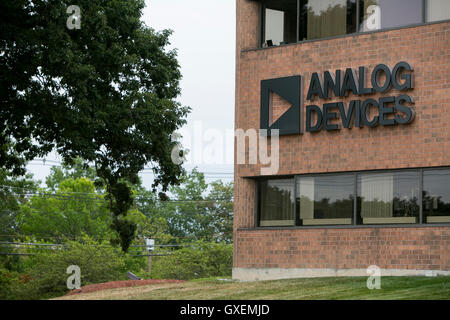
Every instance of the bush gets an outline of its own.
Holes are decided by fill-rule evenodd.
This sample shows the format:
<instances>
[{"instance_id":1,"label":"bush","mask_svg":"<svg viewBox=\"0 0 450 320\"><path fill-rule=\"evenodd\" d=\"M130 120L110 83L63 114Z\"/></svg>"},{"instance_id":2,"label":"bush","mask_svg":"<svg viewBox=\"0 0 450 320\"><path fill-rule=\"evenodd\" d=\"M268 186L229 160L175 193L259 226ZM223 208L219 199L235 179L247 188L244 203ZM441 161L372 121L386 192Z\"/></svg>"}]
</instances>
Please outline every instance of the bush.
<instances>
[{"instance_id":1,"label":"bush","mask_svg":"<svg viewBox=\"0 0 450 320\"><path fill-rule=\"evenodd\" d=\"M0 268L0 300L11 299L12 297L12 288L11 288L13 283L18 281L18 275L16 272L12 272L6 269L2 268Z\"/></svg>"},{"instance_id":2,"label":"bush","mask_svg":"<svg viewBox=\"0 0 450 320\"><path fill-rule=\"evenodd\" d=\"M190 247L186 247L175 251L169 256L156 257L152 267L151 277L159 279L171 279L186 280L211 277L224 276L224 277L231 276L232 266L232 245L223 243L219 243L197 242Z\"/></svg>"},{"instance_id":3,"label":"bush","mask_svg":"<svg viewBox=\"0 0 450 320\"><path fill-rule=\"evenodd\" d=\"M77 265L81 271L81 286L91 284L126 279L126 272L125 255L119 252L108 243L104 242L100 244L85 237L83 243L72 241L68 241L65 248L37 254L30 258L29 268L28 272L31 280L23 284L15 281L14 290L14 294L16 298L23 299L40 299L62 295L70 290L67 287L67 278L71 275L66 273L67 268L72 265Z\"/></svg>"}]
</instances>

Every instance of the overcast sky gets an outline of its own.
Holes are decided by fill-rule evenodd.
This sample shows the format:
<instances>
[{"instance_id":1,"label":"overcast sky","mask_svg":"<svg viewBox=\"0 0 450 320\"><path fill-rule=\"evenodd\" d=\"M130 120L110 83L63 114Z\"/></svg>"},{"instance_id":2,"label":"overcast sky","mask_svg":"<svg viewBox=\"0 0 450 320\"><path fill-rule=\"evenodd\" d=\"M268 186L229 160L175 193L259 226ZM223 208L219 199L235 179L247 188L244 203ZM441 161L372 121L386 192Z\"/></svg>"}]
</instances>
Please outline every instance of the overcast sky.
<instances>
[{"instance_id":1,"label":"overcast sky","mask_svg":"<svg viewBox=\"0 0 450 320\"><path fill-rule=\"evenodd\" d=\"M178 59L183 77L181 84L182 94L179 98L179 102L191 107L192 111L188 118L188 123L181 132L185 137L182 143L192 151L185 166L189 170L196 165L201 171L212 173L207 175L209 181L224 177L224 181L231 181L234 176L221 174L233 172L233 139L231 135L226 136L226 132L234 129L235 37L235 0L146 0L147 6L144 10L143 21L149 26L157 30L168 29L174 30L171 39L171 48L178 49ZM28 167L37 179L45 180L45 176L49 173L50 161L44 167L41 162L33 161ZM143 173L142 177L145 186L150 187L152 174ZM61 160L54 154L45 157L50 160Z\"/></svg>"}]
</instances>

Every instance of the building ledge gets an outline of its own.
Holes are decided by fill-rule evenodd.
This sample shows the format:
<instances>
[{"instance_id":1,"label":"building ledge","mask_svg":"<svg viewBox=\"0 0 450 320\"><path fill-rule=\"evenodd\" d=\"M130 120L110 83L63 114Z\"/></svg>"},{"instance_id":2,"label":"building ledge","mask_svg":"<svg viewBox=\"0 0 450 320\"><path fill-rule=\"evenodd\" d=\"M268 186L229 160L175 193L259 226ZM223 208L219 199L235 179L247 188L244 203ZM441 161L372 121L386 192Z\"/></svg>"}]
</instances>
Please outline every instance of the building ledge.
<instances>
[{"instance_id":1,"label":"building ledge","mask_svg":"<svg viewBox=\"0 0 450 320\"><path fill-rule=\"evenodd\" d=\"M305 278L328 277L368 277L369 275L367 269L338 269L292 268L246 268L234 267L232 271L232 278L241 281L252 281L273 280L284 279ZM381 269L381 277L386 276L426 276L430 277L441 276L450 276L450 271L444 270L427 270L405 269Z\"/></svg>"},{"instance_id":2,"label":"building ledge","mask_svg":"<svg viewBox=\"0 0 450 320\"><path fill-rule=\"evenodd\" d=\"M450 223L435 223L433 224L387 224L365 225L330 225L326 226L322 225L295 226L289 226L257 227L241 228L237 228L236 231L255 231L268 230L266 231L274 230L279 231L283 230L287 230L318 229L348 229L385 228L429 228L450 228Z\"/></svg>"}]
</instances>

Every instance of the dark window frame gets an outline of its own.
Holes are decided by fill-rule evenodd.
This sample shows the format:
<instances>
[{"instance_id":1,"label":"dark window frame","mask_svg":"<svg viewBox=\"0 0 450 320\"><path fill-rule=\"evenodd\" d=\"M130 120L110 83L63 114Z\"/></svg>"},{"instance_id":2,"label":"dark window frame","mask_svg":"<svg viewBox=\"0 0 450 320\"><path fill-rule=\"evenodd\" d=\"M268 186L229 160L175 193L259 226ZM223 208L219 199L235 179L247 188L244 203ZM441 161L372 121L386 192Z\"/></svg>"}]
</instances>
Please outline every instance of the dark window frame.
<instances>
[{"instance_id":1,"label":"dark window frame","mask_svg":"<svg viewBox=\"0 0 450 320\"><path fill-rule=\"evenodd\" d=\"M348 176L353 175L354 179L353 180L354 185L353 198L354 196L353 203L353 210L351 220L352 218L352 223L346 226L351 226L355 225L355 209L357 204L356 193L357 189L356 182L357 173L360 173L358 172L339 172L337 173L330 173L310 174L298 175L294 175L294 180L295 186L294 190L295 194L295 198L297 195L297 183L300 178L311 177L316 177L320 176L322 177L333 176L331 177L340 176ZM295 201L294 206L294 212L296 216L296 223L297 221L297 217L299 221L300 219L301 220L299 215L297 215L297 201ZM327 227L332 225L323 225ZM302 225L296 224L296 226L300 226Z\"/></svg>"},{"instance_id":2,"label":"dark window frame","mask_svg":"<svg viewBox=\"0 0 450 320\"><path fill-rule=\"evenodd\" d=\"M421 219L422 215L421 212L423 207L422 198L423 187L422 183L423 177L423 171L419 168L411 168L413 169L406 168L402 168L404 169L385 170L374 172L366 172L364 171L360 172L356 172L357 185L356 186L357 191L355 195L357 203L358 201L358 196L362 195L358 193L360 185L358 182L359 175L392 173L393 179L397 173L412 173L417 174L418 179L416 182L419 188L417 198L419 212L417 212L417 221L419 222L413 223L409 223L407 224L415 225L419 224L422 220ZM361 216L357 214L358 221L364 220ZM388 223L380 223L383 225L390 224ZM370 225L368 222L364 225ZM394 194L396 191L394 188ZM395 179L394 184L395 186ZM362 207L362 201L361 204ZM363 224L365 223L360 223Z\"/></svg>"},{"instance_id":3,"label":"dark window frame","mask_svg":"<svg viewBox=\"0 0 450 320\"><path fill-rule=\"evenodd\" d=\"M450 166L443 166L441 167L428 167L412 168L390 169L372 170L326 173L318 173L291 175L255 177L251 178L255 181L255 201L255 215L254 228L259 229L311 229L356 228L372 228L407 227L427 227L450 226L450 223L443 222L437 223L424 223L423 205L423 201L422 197L424 188L423 179L424 175L424 171L431 170L450 170ZM300 225L300 218L297 214L297 201L294 202L295 222L295 226L260 226L260 182L264 180L275 179L294 178L294 188L295 196L297 193L297 182L299 178L304 177L329 176L336 176L339 175L354 175L354 195L353 217L351 225L330 225L308 226ZM397 172L406 172L408 171L417 171L419 174L419 211L419 218L417 223L403 224L359 224L360 217L359 217L357 209L357 196L358 186L357 184L358 174L382 173Z\"/></svg>"},{"instance_id":4,"label":"dark window frame","mask_svg":"<svg viewBox=\"0 0 450 320\"><path fill-rule=\"evenodd\" d=\"M435 215L428 215L426 216L425 213L423 211L424 206L424 202L423 198L425 187L424 189L425 184L424 181L425 175L423 174L427 171L437 171L441 170L450 171L450 167L444 168L438 167L440 168L430 168L422 169L421 172L421 178L420 185L421 189L420 198L422 212L421 219L421 223L427 217L433 216ZM424 223L427 224L434 224L432 223ZM450 223L450 222L445 222L446 224ZM445 223L443 222L438 222L441 223Z\"/></svg>"},{"instance_id":5,"label":"dark window frame","mask_svg":"<svg viewBox=\"0 0 450 320\"><path fill-rule=\"evenodd\" d=\"M266 37L265 33L266 19L266 0L261 0L259 7L259 39L259 46L262 47L265 42L265 37ZM296 42L286 43L274 46L275 47L277 47L291 44L298 43L299 35L299 18L300 10L299 6L300 0L297 0L297 12L296 17L297 15L296 22L296 37L297 41Z\"/></svg>"},{"instance_id":6,"label":"dark window frame","mask_svg":"<svg viewBox=\"0 0 450 320\"><path fill-rule=\"evenodd\" d=\"M271 179L260 179L257 184L258 192L257 190L257 194L258 218L258 224L260 227L261 221L261 201L262 187L262 183L271 180L293 180L294 185L291 187L293 187L294 199L293 213L294 217L294 226L298 225L297 224L296 205L295 197L296 193L296 178L295 176L291 176L283 177L285 176L281 177L274 177ZM285 221L289 221L291 220L287 220Z\"/></svg>"},{"instance_id":7,"label":"dark window frame","mask_svg":"<svg viewBox=\"0 0 450 320\"><path fill-rule=\"evenodd\" d=\"M359 31L359 16L361 11L360 4L359 0L356 1L356 31L353 33L348 33L340 35L328 37L313 39L303 40L299 40L300 10L300 0L297 0L297 41L295 42L269 47L264 47L265 39L265 0L260 0L259 2L258 43L258 49L267 49L298 44L317 41L334 39L339 38L351 36L364 35L379 32L383 32L387 31L420 26L430 25L439 23L450 22L450 18L448 19L433 21L427 21L427 9L428 0L422 0L422 21L418 23L411 24L388 28L381 28L376 30L364 31Z\"/></svg>"},{"instance_id":8,"label":"dark window frame","mask_svg":"<svg viewBox=\"0 0 450 320\"><path fill-rule=\"evenodd\" d=\"M278 176L272 176L268 179L265 177L258 177L252 180L255 180L255 201L256 199L255 208L255 226L259 228L266 228L261 226L260 225L260 221L261 215L260 217L261 209L261 195L262 191L261 182L266 180L273 179L278 179L276 180L285 179L294 179L294 197L295 195L296 189L295 185L296 183L296 179L294 175L282 175ZM295 200L294 203L294 214L295 226L297 226L297 217L295 213L296 206L295 205Z\"/></svg>"}]
</instances>

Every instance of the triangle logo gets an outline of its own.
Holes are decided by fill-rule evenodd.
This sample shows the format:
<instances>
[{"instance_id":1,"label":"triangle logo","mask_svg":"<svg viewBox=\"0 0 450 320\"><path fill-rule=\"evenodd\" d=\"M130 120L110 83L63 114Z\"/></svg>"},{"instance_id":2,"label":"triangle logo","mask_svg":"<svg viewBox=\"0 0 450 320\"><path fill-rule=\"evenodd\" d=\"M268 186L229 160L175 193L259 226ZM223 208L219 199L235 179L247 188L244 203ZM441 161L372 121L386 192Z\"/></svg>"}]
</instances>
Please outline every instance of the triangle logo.
<instances>
[{"instance_id":1,"label":"triangle logo","mask_svg":"<svg viewBox=\"0 0 450 320\"><path fill-rule=\"evenodd\" d=\"M270 136L270 130L275 129L279 129L279 135L283 135L300 134L302 131L300 118L301 112L301 76L292 76L283 78L264 80L261 81L261 98L260 121L260 129L267 129L267 135ZM275 110L275 115L273 105L274 95L279 96L290 104L290 107L274 121L273 116L276 115L279 110ZM280 101L280 99L275 100Z\"/></svg>"},{"instance_id":2,"label":"triangle logo","mask_svg":"<svg viewBox=\"0 0 450 320\"><path fill-rule=\"evenodd\" d=\"M291 109L291 104L286 100L277 94L273 92L270 93L269 110L269 127L286 112L287 112L290 107Z\"/></svg>"}]
</instances>

